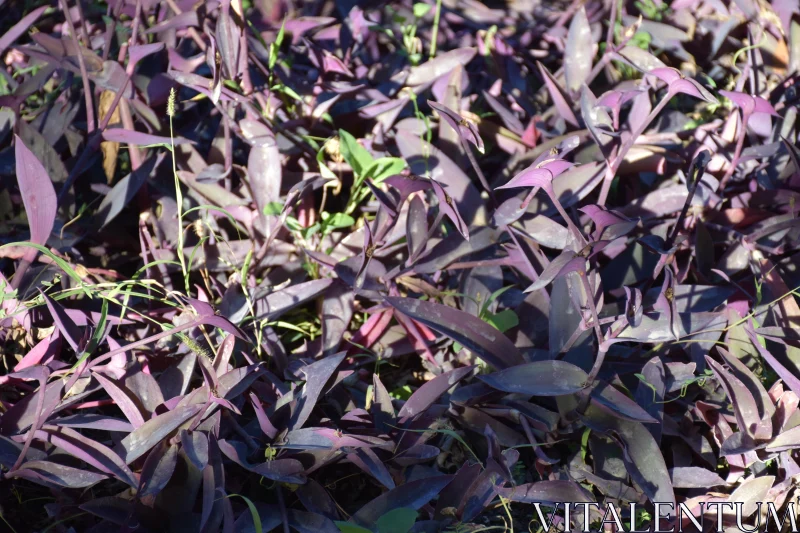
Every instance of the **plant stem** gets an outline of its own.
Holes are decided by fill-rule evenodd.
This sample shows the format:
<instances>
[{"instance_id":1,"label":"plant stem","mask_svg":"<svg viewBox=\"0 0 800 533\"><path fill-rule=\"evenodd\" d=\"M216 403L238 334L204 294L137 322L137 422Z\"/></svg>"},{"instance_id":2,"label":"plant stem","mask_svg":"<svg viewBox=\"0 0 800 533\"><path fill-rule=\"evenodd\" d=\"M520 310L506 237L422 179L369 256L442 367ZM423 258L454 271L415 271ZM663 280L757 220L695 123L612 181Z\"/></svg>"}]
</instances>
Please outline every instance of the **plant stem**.
<instances>
[{"instance_id":1,"label":"plant stem","mask_svg":"<svg viewBox=\"0 0 800 533\"><path fill-rule=\"evenodd\" d=\"M494 205L497 206L497 201L493 191L489 185L485 176L481 170L475 157L467 141L459 135L461 144L467 155L469 160L479 179L482 185L487 192Z\"/></svg>"},{"instance_id":2,"label":"plant stem","mask_svg":"<svg viewBox=\"0 0 800 533\"><path fill-rule=\"evenodd\" d=\"M188 273L186 269L184 254L184 238L182 221L183 215L183 198L179 179L177 174L175 152L173 125L173 118L170 114L169 120L170 126L170 134L172 158L174 180L175 182L176 199L178 215L178 232L177 253L184 278L184 283L187 295L190 289L189 286Z\"/></svg>"},{"instance_id":3,"label":"plant stem","mask_svg":"<svg viewBox=\"0 0 800 533\"><path fill-rule=\"evenodd\" d=\"M665 245L666 250L671 249L684 220L688 212L689 207L694 196L699 183L702 178L705 171L705 167L710 159L707 151L702 151L694 160L689 176L687 176L687 185L689 188L689 193L680 214L672 231Z\"/></svg>"},{"instance_id":4,"label":"plant stem","mask_svg":"<svg viewBox=\"0 0 800 533\"><path fill-rule=\"evenodd\" d=\"M83 55L74 24L70 16L69 7L67 0L61 0L65 16L66 21L68 25L73 42L77 49L78 61L80 69L84 91L87 125L87 133L90 134L95 130L95 120L91 89L86 66L85 59Z\"/></svg>"},{"instance_id":5,"label":"plant stem","mask_svg":"<svg viewBox=\"0 0 800 533\"><path fill-rule=\"evenodd\" d=\"M746 130L749 114L745 114L743 110L742 116L741 129L738 136L736 146L728 168L719 183L718 191L723 191L725 187L731 178L738 164L746 135Z\"/></svg>"},{"instance_id":6,"label":"plant stem","mask_svg":"<svg viewBox=\"0 0 800 533\"><path fill-rule=\"evenodd\" d=\"M437 48L437 43L439 27L442 4L442 0L437 0L435 13L434 18L432 34L431 39L430 58L434 58L436 54Z\"/></svg>"},{"instance_id":7,"label":"plant stem","mask_svg":"<svg viewBox=\"0 0 800 533\"><path fill-rule=\"evenodd\" d=\"M570 217L561 204L556 196L552 186L547 186L545 190L559 213L565 221L569 228L583 245L588 244L580 231L575 225Z\"/></svg>"}]
</instances>

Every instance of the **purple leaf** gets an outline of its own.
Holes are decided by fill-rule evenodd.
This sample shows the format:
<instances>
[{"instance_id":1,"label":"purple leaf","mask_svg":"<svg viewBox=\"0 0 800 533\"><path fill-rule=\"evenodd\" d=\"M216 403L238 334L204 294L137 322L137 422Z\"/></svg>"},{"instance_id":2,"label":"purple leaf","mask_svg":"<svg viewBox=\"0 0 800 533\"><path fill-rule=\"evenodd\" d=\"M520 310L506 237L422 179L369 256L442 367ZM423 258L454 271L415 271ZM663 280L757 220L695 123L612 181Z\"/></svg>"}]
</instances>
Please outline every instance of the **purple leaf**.
<instances>
[{"instance_id":1,"label":"purple leaf","mask_svg":"<svg viewBox=\"0 0 800 533\"><path fill-rule=\"evenodd\" d=\"M138 399L139 407L144 409L149 413L155 412L156 408L164 402L160 387L153 376L142 371L139 363L135 362L129 370L124 382L125 387Z\"/></svg>"},{"instance_id":2,"label":"purple leaf","mask_svg":"<svg viewBox=\"0 0 800 533\"><path fill-rule=\"evenodd\" d=\"M277 436L278 432L270 420L257 396L251 392L249 396L252 405L255 411L257 420L261 430L268 438L273 439Z\"/></svg>"},{"instance_id":3,"label":"purple leaf","mask_svg":"<svg viewBox=\"0 0 800 533\"><path fill-rule=\"evenodd\" d=\"M151 419L124 438L119 444L118 449L126 464L130 464L140 457L182 425L200 412L203 405L189 405L180 407Z\"/></svg>"},{"instance_id":4,"label":"purple leaf","mask_svg":"<svg viewBox=\"0 0 800 533\"><path fill-rule=\"evenodd\" d=\"M354 314L354 292L343 283L337 282L332 285L325 295L322 305L322 332L323 358L336 352L342 342L343 336Z\"/></svg>"},{"instance_id":5,"label":"purple leaf","mask_svg":"<svg viewBox=\"0 0 800 533\"><path fill-rule=\"evenodd\" d=\"M611 154L611 146L612 138L618 134L614 132L614 123L604 108L598 105L592 92L588 87L583 86L580 97L581 116L587 128L591 134L595 142L602 151L605 159L608 160Z\"/></svg>"},{"instance_id":6,"label":"purple leaf","mask_svg":"<svg viewBox=\"0 0 800 533\"><path fill-rule=\"evenodd\" d=\"M573 166L573 164L562 159L557 159L553 158L542 163L532 165L515 176L506 184L496 189L506 189L524 187L534 187L549 188L554 178L567 170Z\"/></svg>"},{"instance_id":7,"label":"purple leaf","mask_svg":"<svg viewBox=\"0 0 800 533\"><path fill-rule=\"evenodd\" d=\"M654 418L649 414L633 400L609 384L602 382L592 391L592 399L614 415L623 419L631 421L653 424L660 423L660 421Z\"/></svg>"},{"instance_id":8,"label":"purple leaf","mask_svg":"<svg viewBox=\"0 0 800 533\"><path fill-rule=\"evenodd\" d=\"M50 484L68 488L87 488L107 479L110 479L105 475L60 464L50 461L27 461L19 470L9 473L7 477L21 477L40 484ZM28 478L27 473L34 474Z\"/></svg>"},{"instance_id":9,"label":"purple leaf","mask_svg":"<svg viewBox=\"0 0 800 533\"><path fill-rule=\"evenodd\" d=\"M676 284L675 278L671 268L668 267L664 269L664 279L661 291L653 308L667 316L670 324L670 329L675 340L680 340L680 335L679 318L677 309Z\"/></svg>"},{"instance_id":10,"label":"purple leaf","mask_svg":"<svg viewBox=\"0 0 800 533\"><path fill-rule=\"evenodd\" d=\"M558 112L565 121L578 128L579 123L563 91L554 78L544 65L537 61L538 68L543 78L548 91Z\"/></svg>"},{"instance_id":11,"label":"purple leaf","mask_svg":"<svg viewBox=\"0 0 800 533\"><path fill-rule=\"evenodd\" d=\"M356 512L349 521L363 527L372 527L378 519L393 509L402 508L409 508L417 510L434 498L451 480L454 476L442 475L417 480L406 483L375 498Z\"/></svg>"},{"instance_id":12,"label":"purple leaf","mask_svg":"<svg viewBox=\"0 0 800 533\"><path fill-rule=\"evenodd\" d=\"M458 48L447 52L439 54L434 58L412 69L406 81L407 85L414 86L429 83L439 77L447 74L459 65L465 66L473 59L477 52L475 48Z\"/></svg>"},{"instance_id":13,"label":"purple leaf","mask_svg":"<svg viewBox=\"0 0 800 533\"><path fill-rule=\"evenodd\" d=\"M216 32L215 36L221 58L229 79L238 79L240 75L240 38L241 30L237 26L230 12L231 7L229 3L223 3L216 26Z\"/></svg>"},{"instance_id":14,"label":"purple leaf","mask_svg":"<svg viewBox=\"0 0 800 533\"><path fill-rule=\"evenodd\" d=\"M572 481L560 480L543 481L521 485L511 488L498 488L498 493L505 498L516 502L532 504L539 503L550 505L567 502L595 502L591 494L578 484Z\"/></svg>"},{"instance_id":15,"label":"purple leaf","mask_svg":"<svg viewBox=\"0 0 800 533\"><path fill-rule=\"evenodd\" d=\"M743 384L750 392L757 406L759 418L767 424L775 412L775 406L769 394L765 389L760 379L752 373L744 363L740 359L718 345L717 350L729 368L729 372ZM765 435L765 438L772 437L770 425L769 435Z\"/></svg>"},{"instance_id":16,"label":"purple leaf","mask_svg":"<svg viewBox=\"0 0 800 533\"><path fill-rule=\"evenodd\" d=\"M411 171L417 175L421 176L429 173L430 177L446 187L448 193L453 199L461 216L470 224L485 211L484 203L478 190L464 170L436 147L426 142L418 136L406 130L400 130L396 133L395 140L402 157L408 161ZM416 187L414 180L405 179L406 185ZM400 180L388 181L393 187Z\"/></svg>"},{"instance_id":17,"label":"purple leaf","mask_svg":"<svg viewBox=\"0 0 800 533\"><path fill-rule=\"evenodd\" d=\"M347 460L354 464L363 471L374 478L385 487L390 490L395 489L395 484L390 473L383 463L370 448L357 448L355 451L346 455Z\"/></svg>"},{"instance_id":18,"label":"purple leaf","mask_svg":"<svg viewBox=\"0 0 800 533\"><path fill-rule=\"evenodd\" d=\"M101 385L135 428L142 426L145 422L143 415L132 398L132 394L123 386L95 371L92 375Z\"/></svg>"},{"instance_id":19,"label":"purple leaf","mask_svg":"<svg viewBox=\"0 0 800 533\"><path fill-rule=\"evenodd\" d=\"M131 517L134 511L134 502L117 496L107 496L94 499L80 505L79 509L86 511L104 520L104 523L110 523L119 526L123 526L131 522Z\"/></svg>"},{"instance_id":20,"label":"purple leaf","mask_svg":"<svg viewBox=\"0 0 800 533\"><path fill-rule=\"evenodd\" d=\"M56 326L75 352L78 354L80 353L80 345L83 335L78 327L69 316L64 308L60 304L53 300L46 293L41 293Z\"/></svg>"},{"instance_id":21,"label":"purple leaf","mask_svg":"<svg viewBox=\"0 0 800 533\"><path fill-rule=\"evenodd\" d=\"M568 362L557 360L539 361L528 363L498 371L491 374L479 376L480 379L495 389L510 393L524 394L534 396L558 396L575 393L585 388L588 375L580 368Z\"/></svg>"},{"instance_id":22,"label":"purple leaf","mask_svg":"<svg viewBox=\"0 0 800 533\"><path fill-rule=\"evenodd\" d=\"M163 50L165 45L162 41L148 44L131 46L128 50L129 58L127 69L128 73L133 73L136 65L143 59L148 56Z\"/></svg>"},{"instance_id":23,"label":"purple leaf","mask_svg":"<svg viewBox=\"0 0 800 533\"><path fill-rule=\"evenodd\" d=\"M55 425L67 427L91 429L113 432L117 432L130 433L134 428L129 422L116 418L104 415L92 414L78 414L56 419L52 421Z\"/></svg>"},{"instance_id":24,"label":"purple leaf","mask_svg":"<svg viewBox=\"0 0 800 533\"><path fill-rule=\"evenodd\" d=\"M474 370L475 365L457 369L442 374L427 382L414 392L405 403L398 414L398 418L414 417L422 413L432 405L437 399Z\"/></svg>"},{"instance_id":25,"label":"purple leaf","mask_svg":"<svg viewBox=\"0 0 800 533\"><path fill-rule=\"evenodd\" d=\"M535 291L543 288L550 284L552 281L565 275L566 271L574 269L576 260L585 264L585 259L577 255L572 250L564 250L561 254L548 264L534 283L524 290L526 293Z\"/></svg>"},{"instance_id":26,"label":"purple leaf","mask_svg":"<svg viewBox=\"0 0 800 533\"><path fill-rule=\"evenodd\" d=\"M671 84L676 81L683 79L681 72L674 68L668 67L664 67L662 68L655 68L649 71L649 74L653 75L662 81L669 86Z\"/></svg>"},{"instance_id":27,"label":"purple leaf","mask_svg":"<svg viewBox=\"0 0 800 533\"><path fill-rule=\"evenodd\" d=\"M302 368L302 372L306 374L306 383L301 394L297 399L297 403L293 410L288 426L289 430L300 429L311 414L326 384L344 359L346 352L340 352L340 353L326 357L307 366Z\"/></svg>"},{"instance_id":28,"label":"purple leaf","mask_svg":"<svg viewBox=\"0 0 800 533\"><path fill-rule=\"evenodd\" d=\"M32 425L39 416L38 399L36 394L31 394L24 397L7 410L0 419L0 432L6 435L17 433ZM45 389L45 395L42 413L52 412L61 401L65 382L61 379L48 383Z\"/></svg>"},{"instance_id":29,"label":"purple leaf","mask_svg":"<svg viewBox=\"0 0 800 533\"><path fill-rule=\"evenodd\" d=\"M800 448L800 426L796 426L780 434L766 446L767 451L776 452Z\"/></svg>"},{"instance_id":30,"label":"purple leaf","mask_svg":"<svg viewBox=\"0 0 800 533\"><path fill-rule=\"evenodd\" d=\"M195 27L199 26L198 14L197 11L192 10L177 14L172 14L171 17L148 28L142 33L146 34L157 33L172 29L183 29L189 27Z\"/></svg>"},{"instance_id":31,"label":"purple leaf","mask_svg":"<svg viewBox=\"0 0 800 533\"><path fill-rule=\"evenodd\" d=\"M567 87L570 91L577 92L588 77L592 69L592 63L594 51L594 45L589 22L583 5L574 15L569 29L564 54L569 60L564 61L564 73Z\"/></svg>"},{"instance_id":32,"label":"purple leaf","mask_svg":"<svg viewBox=\"0 0 800 533\"><path fill-rule=\"evenodd\" d=\"M274 320L284 313L317 297L326 291L334 281L333 277L305 282L290 286L284 289L262 295L257 292L253 299L256 300L257 318L261 319Z\"/></svg>"},{"instance_id":33,"label":"purple leaf","mask_svg":"<svg viewBox=\"0 0 800 533\"><path fill-rule=\"evenodd\" d=\"M445 214L453 223L456 227L457 231L463 236L465 240L469 241L469 231L464 221L458 211L458 209L453 199L442 186L440 183L435 180L431 179L431 184L439 203L439 210Z\"/></svg>"},{"instance_id":34,"label":"purple leaf","mask_svg":"<svg viewBox=\"0 0 800 533\"><path fill-rule=\"evenodd\" d=\"M16 174L31 233L30 241L40 245L45 245L53 228L56 214L57 204L55 191L51 181L43 165L25 145L19 136L15 136ZM27 260L31 261L36 253L35 249L28 249L25 256Z\"/></svg>"},{"instance_id":35,"label":"purple leaf","mask_svg":"<svg viewBox=\"0 0 800 533\"><path fill-rule=\"evenodd\" d=\"M522 356L514 345L505 335L482 320L469 314L444 305L410 298L388 297L385 301L402 313L447 336L466 347L490 365L496 368L506 368L522 362Z\"/></svg>"},{"instance_id":36,"label":"purple leaf","mask_svg":"<svg viewBox=\"0 0 800 533\"><path fill-rule=\"evenodd\" d=\"M774 370L787 386L796 394L800 397L800 380L788 369L782 364L765 348L759 342L749 321L745 323L745 329L750 340L766 363Z\"/></svg>"},{"instance_id":37,"label":"purple leaf","mask_svg":"<svg viewBox=\"0 0 800 533\"><path fill-rule=\"evenodd\" d=\"M631 327L637 327L641 322L643 316L642 295L641 291L637 288L631 289L625 285L624 289L627 295L625 310L625 317Z\"/></svg>"},{"instance_id":38,"label":"purple leaf","mask_svg":"<svg viewBox=\"0 0 800 533\"><path fill-rule=\"evenodd\" d=\"M181 439L182 448L186 456L189 460L197 469L202 471L208 463L209 457L209 445L207 436L203 432L197 431L190 431L183 430L180 435Z\"/></svg>"},{"instance_id":39,"label":"purple leaf","mask_svg":"<svg viewBox=\"0 0 800 533\"><path fill-rule=\"evenodd\" d=\"M484 98L489 105L501 119L506 127L510 130L519 135L522 135L525 129L523 125L515 115L493 96L488 91L483 91L482 94Z\"/></svg>"},{"instance_id":40,"label":"purple leaf","mask_svg":"<svg viewBox=\"0 0 800 533\"><path fill-rule=\"evenodd\" d=\"M754 113L765 113L780 118L780 116L769 102L760 96L752 96L745 93L721 90L720 93L731 101L742 110L746 117Z\"/></svg>"},{"instance_id":41,"label":"purple leaf","mask_svg":"<svg viewBox=\"0 0 800 533\"><path fill-rule=\"evenodd\" d=\"M634 397L639 405L643 407L652 417L659 421L659 424L649 425L647 427L656 441L660 444L662 435L662 426L664 415L664 398L668 388L666 382L668 365L666 368L659 357L655 356L643 366L641 374L645 381L640 381L634 395ZM690 379L694 377L694 368L692 368Z\"/></svg>"},{"instance_id":42,"label":"purple leaf","mask_svg":"<svg viewBox=\"0 0 800 533\"><path fill-rule=\"evenodd\" d=\"M151 174L160 164L163 160L166 154L162 153L150 158L141 166L120 180L102 200L97 210L96 215L102 229L110 222L131 202L136 194Z\"/></svg>"},{"instance_id":43,"label":"purple leaf","mask_svg":"<svg viewBox=\"0 0 800 533\"><path fill-rule=\"evenodd\" d=\"M413 196L409 204L408 213L406 220L406 235L409 257L413 257L422 252L427 242L428 227L427 214L427 210L423 201L419 196Z\"/></svg>"},{"instance_id":44,"label":"purple leaf","mask_svg":"<svg viewBox=\"0 0 800 533\"><path fill-rule=\"evenodd\" d=\"M36 439L49 443L59 448L103 472L113 475L133 487L138 487L136 478L129 468L117 454L105 446L84 436L70 428L45 425L42 429L36 432Z\"/></svg>"},{"instance_id":45,"label":"purple leaf","mask_svg":"<svg viewBox=\"0 0 800 533\"><path fill-rule=\"evenodd\" d=\"M0 53L4 53L6 49L10 46L20 37L25 34L29 27L47 10L49 6L43 5L33 10L13 25L0 39Z\"/></svg>"},{"instance_id":46,"label":"purple leaf","mask_svg":"<svg viewBox=\"0 0 800 533\"><path fill-rule=\"evenodd\" d=\"M396 191L390 189L388 193L384 192L381 188L369 179L367 179L365 183L378 201L383 209L385 209L391 219L396 219L398 215L398 204L392 196L397 195Z\"/></svg>"},{"instance_id":47,"label":"purple leaf","mask_svg":"<svg viewBox=\"0 0 800 533\"><path fill-rule=\"evenodd\" d=\"M295 493L300 501L308 511L315 513L334 519L339 518L339 512L335 503L326 489L319 483L312 479L308 479L307 483L299 487Z\"/></svg>"},{"instance_id":48,"label":"purple leaf","mask_svg":"<svg viewBox=\"0 0 800 533\"><path fill-rule=\"evenodd\" d=\"M423 191L431 188L430 181L413 175L406 176L398 175L388 177L383 182L396 189L400 192L400 197L398 203L403 203L412 194L419 191Z\"/></svg>"},{"instance_id":49,"label":"purple leaf","mask_svg":"<svg viewBox=\"0 0 800 533\"><path fill-rule=\"evenodd\" d=\"M618 441L625 451L623 458L629 474L652 502L670 503L675 509L675 499L674 492L664 459L658 445L646 427L640 423L620 419L607 414L591 404L584 417L585 423L594 430L608 434Z\"/></svg>"},{"instance_id":50,"label":"purple leaf","mask_svg":"<svg viewBox=\"0 0 800 533\"><path fill-rule=\"evenodd\" d=\"M258 210L259 217L263 218L265 209L270 202L280 201L280 192L282 180L282 168L281 164L282 158L273 134L265 125L254 120L245 119L239 124L245 137L251 145L247 166L252 196Z\"/></svg>"},{"instance_id":51,"label":"purple leaf","mask_svg":"<svg viewBox=\"0 0 800 533\"><path fill-rule=\"evenodd\" d=\"M294 459L278 459L254 465L248 462L246 448L242 443L236 442L229 442L225 440L219 440L218 443L220 451L231 460L243 468L272 480L288 483L303 483L305 480L302 463Z\"/></svg>"},{"instance_id":52,"label":"purple leaf","mask_svg":"<svg viewBox=\"0 0 800 533\"><path fill-rule=\"evenodd\" d=\"M677 467L669 470L672 481L673 487L678 488L689 488L708 489L712 487L726 485L726 482L720 476L713 472L700 467Z\"/></svg>"},{"instance_id":53,"label":"purple leaf","mask_svg":"<svg viewBox=\"0 0 800 533\"><path fill-rule=\"evenodd\" d=\"M438 457L441 452L441 450L435 446L424 444L419 444L413 446L397 455L392 459L395 463L403 467L421 463L428 462Z\"/></svg>"},{"instance_id":54,"label":"purple leaf","mask_svg":"<svg viewBox=\"0 0 800 533\"><path fill-rule=\"evenodd\" d=\"M473 122L462 117L461 115L444 105L428 100L427 102L433 109L437 111L441 119L445 121L451 128L457 132L461 139L474 145L480 153L484 153L484 144L477 127Z\"/></svg>"},{"instance_id":55,"label":"purple leaf","mask_svg":"<svg viewBox=\"0 0 800 533\"><path fill-rule=\"evenodd\" d=\"M649 74L653 75L667 84L669 93L673 95L680 93L684 93L712 104L718 104L717 99L702 86L694 80L684 77L682 73L676 69L669 67L650 69Z\"/></svg>"},{"instance_id":56,"label":"purple leaf","mask_svg":"<svg viewBox=\"0 0 800 533\"><path fill-rule=\"evenodd\" d=\"M104 130L103 135L103 140L141 146L164 146L171 147L173 143L176 146L192 142L187 139L175 136L174 140L169 137L164 137L148 134L142 132L117 128Z\"/></svg>"},{"instance_id":57,"label":"purple leaf","mask_svg":"<svg viewBox=\"0 0 800 533\"><path fill-rule=\"evenodd\" d=\"M479 252L496 245L501 230L483 226L474 230L469 241L465 241L460 234L453 233L442 240L426 253L424 257L414 266L414 271L419 274L432 274L447 267L454 262L470 254Z\"/></svg>"},{"instance_id":58,"label":"purple leaf","mask_svg":"<svg viewBox=\"0 0 800 533\"><path fill-rule=\"evenodd\" d=\"M150 496L154 496L163 490L171 479L177 463L178 455L178 446L174 444L169 445L164 441L149 454L143 465L140 477L140 483L137 493L137 497L142 498Z\"/></svg>"},{"instance_id":59,"label":"purple leaf","mask_svg":"<svg viewBox=\"0 0 800 533\"><path fill-rule=\"evenodd\" d=\"M309 449L328 449L337 450L343 448L377 447L382 448L392 447L393 443L375 437L344 434L340 431L329 428L302 428L302 429L290 431L286 436L284 441L280 443L283 448L304 450Z\"/></svg>"}]
</instances>

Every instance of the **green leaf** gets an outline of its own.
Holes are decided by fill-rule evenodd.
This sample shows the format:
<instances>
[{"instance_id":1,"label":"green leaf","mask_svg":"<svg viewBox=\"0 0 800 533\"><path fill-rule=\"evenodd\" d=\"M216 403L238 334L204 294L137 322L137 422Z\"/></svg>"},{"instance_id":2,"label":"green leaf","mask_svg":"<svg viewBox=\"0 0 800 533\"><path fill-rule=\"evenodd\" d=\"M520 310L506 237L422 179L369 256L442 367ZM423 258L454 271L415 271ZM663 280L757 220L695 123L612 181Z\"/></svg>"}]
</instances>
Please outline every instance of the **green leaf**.
<instances>
[{"instance_id":1,"label":"green leaf","mask_svg":"<svg viewBox=\"0 0 800 533\"><path fill-rule=\"evenodd\" d=\"M588 443L589 437L591 433L591 429L587 427L584 431L581 438L581 458L585 461L588 450Z\"/></svg>"},{"instance_id":2,"label":"green leaf","mask_svg":"<svg viewBox=\"0 0 800 533\"><path fill-rule=\"evenodd\" d=\"M274 43L271 44L269 48L269 58L268 62L269 70L272 71L277 63L279 49L281 48L283 41L285 33L285 24L286 20L284 17L284 20Z\"/></svg>"},{"instance_id":3,"label":"green leaf","mask_svg":"<svg viewBox=\"0 0 800 533\"><path fill-rule=\"evenodd\" d=\"M379 533L408 533L415 523L418 514L414 509L406 507L401 507L390 511L379 518L376 523Z\"/></svg>"},{"instance_id":4,"label":"green leaf","mask_svg":"<svg viewBox=\"0 0 800 533\"><path fill-rule=\"evenodd\" d=\"M397 427L387 424L390 427L403 431L415 433L429 433L427 432L442 434L450 437L457 441L474 457L476 461L480 463L480 459L478 457L465 441L458 433L451 429L439 429L433 428L416 430Z\"/></svg>"},{"instance_id":5,"label":"green leaf","mask_svg":"<svg viewBox=\"0 0 800 533\"><path fill-rule=\"evenodd\" d=\"M318 150L317 155L317 159L320 171L323 178L328 179L334 180L338 179L336 174L328 168L325 162L325 152L324 147Z\"/></svg>"},{"instance_id":6,"label":"green leaf","mask_svg":"<svg viewBox=\"0 0 800 533\"><path fill-rule=\"evenodd\" d=\"M489 297L483 304L480 311L479 316L485 315L488 309L492 302L496 300L504 293L510 289L514 287L514 285L509 285L501 288L493 292Z\"/></svg>"},{"instance_id":7,"label":"green leaf","mask_svg":"<svg viewBox=\"0 0 800 533\"><path fill-rule=\"evenodd\" d=\"M291 231L302 231L305 229L295 217L288 216L286 220L285 224L287 228Z\"/></svg>"},{"instance_id":8,"label":"green leaf","mask_svg":"<svg viewBox=\"0 0 800 533\"><path fill-rule=\"evenodd\" d=\"M245 501L248 507L252 517L255 531L258 533L263 533L262 522L261 524L260 516L255 506L251 500L245 496L238 494L230 494L225 498L238 497Z\"/></svg>"},{"instance_id":9,"label":"green leaf","mask_svg":"<svg viewBox=\"0 0 800 533\"><path fill-rule=\"evenodd\" d=\"M372 533L370 530L354 524L348 522L340 521L335 521L336 525L342 533Z\"/></svg>"},{"instance_id":10,"label":"green leaf","mask_svg":"<svg viewBox=\"0 0 800 533\"><path fill-rule=\"evenodd\" d=\"M393 157L383 157L374 161L367 170L365 176L371 177L375 183L379 183L391 176L399 173L406 167L406 163L404 159Z\"/></svg>"},{"instance_id":11,"label":"green leaf","mask_svg":"<svg viewBox=\"0 0 800 533\"><path fill-rule=\"evenodd\" d=\"M269 216L276 216L280 215L283 209L283 204L280 202L270 202L264 206L263 211L264 215Z\"/></svg>"},{"instance_id":12,"label":"green leaf","mask_svg":"<svg viewBox=\"0 0 800 533\"><path fill-rule=\"evenodd\" d=\"M496 314L489 314L486 318L486 322L502 332L505 332L519 324L519 319L516 313L510 309L506 309Z\"/></svg>"},{"instance_id":13,"label":"green leaf","mask_svg":"<svg viewBox=\"0 0 800 533\"><path fill-rule=\"evenodd\" d=\"M72 370L76 368L91 355L94 350L96 350L102 339L106 326L108 310L108 299L104 298L103 297L101 307L101 315L96 328L91 338L75 364L72 366Z\"/></svg>"},{"instance_id":14,"label":"green leaf","mask_svg":"<svg viewBox=\"0 0 800 533\"><path fill-rule=\"evenodd\" d=\"M348 228L354 225L356 221L353 217L345 213L338 212L331 215L325 214L328 217L323 216L324 224L327 228L332 229Z\"/></svg>"},{"instance_id":15,"label":"green leaf","mask_svg":"<svg viewBox=\"0 0 800 533\"><path fill-rule=\"evenodd\" d=\"M390 396L397 399L406 400L413 394L413 391L409 385L405 385L401 387L394 390L390 392Z\"/></svg>"},{"instance_id":16,"label":"green leaf","mask_svg":"<svg viewBox=\"0 0 800 533\"><path fill-rule=\"evenodd\" d=\"M420 3L422 2L413 4L413 13L416 18L421 18L425 16L430 10L432 6L428 4Z\"/></svg>"},{"instance_id":17,"label":"green leaf","mask_svg":"<svg viewBox=\"0 0 800 533\"><path fill-rule=\"evenodd\" d=\"M83 287L83 282L81 278L71 267L66 261L52 253L50 250L41 245L25 241L27 242L18 242L10 243L0 246L0 249L17 246L34 248L51 259L68 275L75 281L77 282L87 296L91 299L91 295L86 287Z\"/></svg>"},{"instance_id":18,"label":"green leaf","mask_svg":"<svg viewBox=\"0 0 800 533\"><path fill-rule=\"evenodd\" d=\"M4 281L0 280L0 303L6 300L17 299L18 290L16 289L6 292L7 285Z\"/></svg>"},{"instance_id":19,"label":"green leaf","mask_svg":"<svg viewBox=\"0 0 800 533\"><path fill-rule=\"evenodd\" d=\"M341 153L345 160L353 169L357 176L362 177L366 175L366 171L371 167L374 161L373 158L367 150L357 142L356 138L346 131L340 128L339 132Z\"/></svg>"}]
</instances>

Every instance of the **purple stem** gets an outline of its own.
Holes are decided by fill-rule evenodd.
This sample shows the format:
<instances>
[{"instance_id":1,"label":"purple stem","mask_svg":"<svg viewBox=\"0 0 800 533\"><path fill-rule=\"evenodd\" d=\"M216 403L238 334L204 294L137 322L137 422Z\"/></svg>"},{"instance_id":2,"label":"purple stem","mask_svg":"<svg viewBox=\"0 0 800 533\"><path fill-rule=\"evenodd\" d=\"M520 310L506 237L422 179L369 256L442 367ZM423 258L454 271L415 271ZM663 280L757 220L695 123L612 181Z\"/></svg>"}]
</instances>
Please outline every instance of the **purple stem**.
<instances>
[{"instance_id":1,"label":"purple stem","mask_svg":"<svg viewBox=\"0 0 800 533\"><path fill-rule=\"evenodd\" d=\"M735 150L728 168L719 183L718 191L723 191L725 187L731 178L738 164L742 151L747 129L747 124L751 115L742 110L741 130L738 136Z\"/></svg>"},{"instance_id":2,"label":"purple stem","mask_svg":"<svg viewBox=\"0 0 800 533\"><path fill-rule=\"evenodd\" d=\"M87 124L87 133L90 134L95 130L95 119L92 98L92 94L89 82L88 74L86 68L85 59L77 36L76 29L70 15L69 6L67 0L61 0L62 6L72 39L77 50L79 64L84 90Z\"/></svg>"},{"instance_id":3,"label":"purple stem","mask_svg":"<svg viewBox=\"0 0 800 533\"><path fill-rule=\"evenodd\" d=\"M462 146L466 153L471 164L484 188L488 193L494 205L497 206L497 201L493 191L489 185L475 158L469 145L463 137L459 133L459 138Z\"/></svg>"},{"instance_id":4,"label":"purple stem","mask_svg":"<svg viewBox=\"0 0 800 533\"><path fill-rule=\"evenodd\" d=\"M587 244L586 240L578 228L577 228L568 214L560 203L551 184L544 188L547 194L555 206L560 215L562 216L570 229L583 245Z\"/></svg>"}]
</instances>

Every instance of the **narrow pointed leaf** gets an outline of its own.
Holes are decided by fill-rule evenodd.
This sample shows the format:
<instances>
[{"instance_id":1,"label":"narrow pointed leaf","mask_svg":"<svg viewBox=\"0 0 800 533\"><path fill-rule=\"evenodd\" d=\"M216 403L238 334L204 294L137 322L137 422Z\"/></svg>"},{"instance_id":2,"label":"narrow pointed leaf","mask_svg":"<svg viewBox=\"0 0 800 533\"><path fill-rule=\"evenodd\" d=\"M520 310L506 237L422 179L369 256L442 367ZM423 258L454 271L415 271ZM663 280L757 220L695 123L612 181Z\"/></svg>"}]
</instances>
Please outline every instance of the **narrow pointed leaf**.
<instances>
[{"instance_id":1,"label":"narrow pointed leaf","mask_svg":"<svg viewBox=\"0 0 800 533\"><path fill-rule=\"evenodd\" d=\"M525 394L533 396L558 396L575 393L583 389L586 385L587 373L580 368L568 362L557 360L539 361L524 364L505 369L488 375L479 376L480 379L492 387L505 392Z\"/></svg>"},{"instance_id":2,"label":"narrow pointed leaf","mask_svg":"<svg viewBox=\"0 0 800 533\"><path fill-rule=\"evenodd\" d=\"M411 298L389 297L385 300L400 312L447 336L471 350L482 359L495 368L506 368L522 362L522 356L512 342L502 333L480 319L462 311L443 305Z\"/></svg>"},{"instance_id":3,"label":"narrow pointed leaf","mask_svg":"<svg viewBox=\"0 0 800 533\"><path fill-rule=\"evenodd\" d=\"M20 137L15 135L16 174L31 233L31 242L41 245L45 245L53 228L56 214L57 202L55 191L50 178L42 164L23 142ZM30 260L35 251L29 249L25 255Z\"/></svg>"},{"instance_id":4,"label":"narrow pointed leaf","mask_svg":"<svg viewBox=\"0 0 800 533\"><path fill-rule=\"evenodd\" d=\"M180 407L151 419L135 430L120 442L118 449L126 464L130 464L148 451L184 423L200 412L202 405L189 405Z\"/></svg>"}]
</instances>

